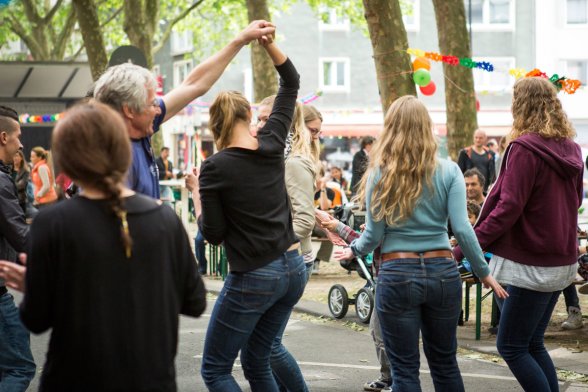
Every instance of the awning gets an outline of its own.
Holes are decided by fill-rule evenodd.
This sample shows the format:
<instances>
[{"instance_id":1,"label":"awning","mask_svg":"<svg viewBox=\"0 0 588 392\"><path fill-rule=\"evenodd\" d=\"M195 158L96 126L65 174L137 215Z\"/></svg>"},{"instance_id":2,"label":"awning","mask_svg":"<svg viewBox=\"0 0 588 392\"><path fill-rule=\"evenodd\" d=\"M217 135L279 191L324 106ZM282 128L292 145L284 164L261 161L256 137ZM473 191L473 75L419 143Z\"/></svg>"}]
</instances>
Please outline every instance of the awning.
<instances>
[{"instance_id":1,"label":"awning","mask_svg":"<svg viewBox=\"0 0 588 392\"><path fill-rule=\"evenodd\" d=\"M85 63L64 63L34 62L0 62L0 98L7 98L13 100L48 99L77 99L85 96L93 81L91 76L89 64Z\"/></svg>"}]
</instances>

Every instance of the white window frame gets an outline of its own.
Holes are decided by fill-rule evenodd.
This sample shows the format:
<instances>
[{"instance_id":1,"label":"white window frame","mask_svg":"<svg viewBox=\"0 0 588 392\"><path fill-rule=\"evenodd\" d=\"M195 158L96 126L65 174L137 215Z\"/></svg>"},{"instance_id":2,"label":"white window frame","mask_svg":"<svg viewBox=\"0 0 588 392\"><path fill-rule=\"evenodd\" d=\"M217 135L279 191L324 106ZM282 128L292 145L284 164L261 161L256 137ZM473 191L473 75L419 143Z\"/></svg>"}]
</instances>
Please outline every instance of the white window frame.
<instances>
[{"instance_id":1,"label":"white window frame","mask_svg":"<svg viewBox=\"0 0 588 392\"><path fill-rule=\"evenodd\" d=\"M413 4L413 17L414 23L410 24L407 24L403 14L403 21L405 28L407 32L418 32L420 29L420 0L412 0Z\"/></svg>"},{"instance_id":2,"label":"white window frame","mask_svg":"<svg viewBox=\"0 0 588 392\"><path fill-rule=\"evenodd\" d=\"M189 59L191 60L187 60L175 61L173 64L173 79L174 83L173 84L174 88L178 87L182 82L185 79L181 77L180 72L180 68L182 67L186 67L187 69L186 76L192 70L193 66L193 60Z\"/></svg>"},{"instance_id":3,"label":"white window frame","mask_svg":"<svg viewBox=\"0 0 588 392\"><path fill-rule=\"evenodd\" d=\"M509 89L514 85L515 79L513 76L509 75L509 85L498 85L492 82L491 78L494 72L498 72L502 74L511 69L515 68L516 60L514 57L476 57L473 60L477 62L486 61L494 65L497 61L499 62L508 61L507 71L501 66L497 67L492 73L484 70L475 68L473 69L474 75L474 87L476 91L503 91ZM479 85L476 84L476 75L482 79L483 83Z\"/></svg>"},{"instance_id":4,"label":"white window frame","mask_svg":"<svg viewBox=\"0 0 588 392\"><path fill-rule=\"evenodd\" d=\"M575 78L575 76L569 75L569 65L568 63L573 61L578 62L582 62L586 63L585 69L584 71L584 75L580 77L580 81L583 83L588 83L588 58L568 58L561 60L562 62L562 69L566 72L563 74L567 77L571 78Z\"/></svg>"},{"instance_id":5,"label":"white window frame","mask_svg":"<svg viewBox=\"0 0 588 392\"><path fill-rule=\"evenodd\" d=\"M483 0L483 14L482 12L483 22L481 23L474 23L472 22L471 26L473 31L514 31L516 23L515 19L516 13L516 0L510 0L509 11L509 23L490 23L490 0ZM466 17L466 23L468 23L468 8L466 3L464 2L465 11Z\"/></svg>"},{"instance_id":6,"label":"white window frame","mask_svg":"<svg viewBox=\"0 0 588 392\"><path fill-rule=\"evenodd\" d=\"M337 92L346 93L350 92L350 58L346 57L320 57L319 60L319 87L322 91L327 92ZM324 74L324 64L330 62L335 63L342 62L345 64L344 69L344 85L342 86L325 85ZM337 67L335 67L334 75L336 80L336 72Z\"/></svg>"},{"instance_id":7,"label":"white window frame","mask_svg":"<svg viewBox=\"0 0 588 392\"><path fill-rule=\"evenodd\" d=\"M348 17L343 16L341 21L338 23L327 23L323 22L321 18L319 18L319 30L322 31L345 31L345 32L350 30L350 21ZM321 8L319 13L327 13L330 15L330 19L337 19L337 20L341 19L337 14L336 10L331 8Z\"/></svg>"},{"instance_id":8,"label":"white window frame","mask_svg":"<svg viewBox=\"0 0 588 392\"><path fill-rule=\"evenodd\" d=\"M588 25L588 15L587 15L586 14L587 19L587 23L568 23L567 14L568 1L564 0L565 3L563 15L564 22L564 26L567 28L572 28L570 29L579 28L585 29ZM588 14L588 7L587 8L587 14Z\"/></svg>"},{"instance_id":9,"label":"white window frame","mask_svg":"<svg viewBox=\"0 0 588 392\"><path fill-rule=\"evenodd\" d=\"M171 55L175 56L191 52L194 50L193 41L193 32L189 30L179 31L173 30L171 37Z\"/></svg>"}]
</instances>

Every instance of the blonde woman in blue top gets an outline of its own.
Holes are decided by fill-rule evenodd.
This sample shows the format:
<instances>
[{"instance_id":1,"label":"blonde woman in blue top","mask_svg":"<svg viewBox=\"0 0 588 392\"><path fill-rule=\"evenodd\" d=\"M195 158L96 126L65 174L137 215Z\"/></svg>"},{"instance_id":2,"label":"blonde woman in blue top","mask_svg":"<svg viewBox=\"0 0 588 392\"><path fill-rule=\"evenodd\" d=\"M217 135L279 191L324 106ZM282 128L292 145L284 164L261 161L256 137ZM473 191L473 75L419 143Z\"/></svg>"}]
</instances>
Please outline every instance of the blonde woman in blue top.
<instances>
[{"instance_id":1,"label":"blonde woman in blue top","mask_svg":"<svg viewBox=\"0 0 588 392\"><path fill-rule=\"evenodd\" d=\"M340 260L367 254L381 244L382 254L376 294L376 309L380 320L387 355L391 362L393 383L392 390L396 392L421 391L419 377L419 335L422 334L423 344L436 391L462 392L464 388L456 359L456 328L461 307L462 293L461 279L451 253L447 232L447 222L450 217L454 233L476 272L485 285L492 287L501 298L507 295L490 273L467 216L465 184L460 169L456 164L437 157L437 144L433 135L432 121L424 105L413 96L405 96L395 101L387 112L383 131L372 149L368 171L360 183L359 200L366 203L366 228L361 237L352 242L349 248L336 252L335 257Z\"/></svg>"}]
</instances>

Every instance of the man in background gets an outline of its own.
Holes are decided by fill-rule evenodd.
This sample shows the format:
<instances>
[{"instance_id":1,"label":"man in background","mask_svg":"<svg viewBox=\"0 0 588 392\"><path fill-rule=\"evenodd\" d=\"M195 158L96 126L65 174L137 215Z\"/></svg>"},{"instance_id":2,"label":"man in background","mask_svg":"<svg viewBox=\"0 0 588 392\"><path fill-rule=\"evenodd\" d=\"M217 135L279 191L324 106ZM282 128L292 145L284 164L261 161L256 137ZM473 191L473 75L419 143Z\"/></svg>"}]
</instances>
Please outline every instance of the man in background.
<instances>
[{"instance_id":1,"label":"man in background","mask_svg":"<svg viewBox=\"0 0 588 392\"><path fill-rule=\"evenodd\" d=\"M358 186L367 168L369 160L369 153L372 147L375 140L372 136L367 136L361 139L361 150L356 153L353 158L352 165L352 169L351 192L352 196L356 194Z\"/></svg>"}]
</instances>

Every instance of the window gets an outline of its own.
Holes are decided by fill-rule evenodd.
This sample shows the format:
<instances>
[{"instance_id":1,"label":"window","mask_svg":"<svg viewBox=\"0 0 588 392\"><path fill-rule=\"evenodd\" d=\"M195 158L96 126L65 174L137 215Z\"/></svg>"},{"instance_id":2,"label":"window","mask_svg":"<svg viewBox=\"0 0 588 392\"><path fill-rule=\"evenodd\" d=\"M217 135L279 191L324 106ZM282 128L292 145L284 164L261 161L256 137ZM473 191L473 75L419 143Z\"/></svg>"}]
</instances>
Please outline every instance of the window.
<instances>
[{"instance_id":1,"label":"window","mask_svg":"<svg viewBox=\"0 0 588 392\"><path fill-rule=\"evenodd\" d=\"M350 83L350 63L349 58L321 58L319 61L319 80L320 88L325 91L336 92L338 91L343 92L348 92Z\"/></svg>"},{"instance_id":2,"label":"window","mask_svg":"<svg viewBox=\"0 0 588 392\"><path fill-rule=\"evenodd\" d=\"M174 83L174 88L179 86L189 73L192 70L193 66L192 60L187 60L183 61L178 61L173 63L174 79L173 77Z\"/></svg>"},{"instance_id":3,"label":"window","mask_svg":"<svg viewBox=\"0 0 588 392\"><path fill-rule=\"evenodd\" d=\"M570 79L575 79L579 80L585 86L588 82L588 60L566 60L566 72L565 76Z\"/></svg>"},{"instance_id":4,"label":"window","mask_svg":"<svg viewBox=\"0 0 588 392\"><path fill-rule=\"evenodd\" d=\"M486 29L493 30L510 30L514 29L514 17L515 13L514 0L464 0L466 19L471 18L472 28L476 30L482 30Z\"/></svg>"},{"instance_id":5,"label":"window","mask_svg":"<svg viewBox=\"0 0 588 392\"><path fill-rule=\"evenodd\" d=\"M516 79L503 70L508 70L515 67L515 59L511 57L505 57L495 58L497 57L480 58L476 57L474 61L487 61L494 65L495 72L490 72L479 69L473 69L474 82L475 88L478 91L486 90L491 91L499 91L512 88Z\"/></svg>"},{"instance_id":6,"label":"window","mask_svg":"<svg viewBox=\"0 0 588 392\"><path fill-rule=\"evenodd\" d=\"M588 24L588 0L566 0L566 23L569 25Z\"/></svg>"},{"instance_id":7,"label":"window","mask_svg":"<svg viewBox=\"0 0 588 392\"><path fill-rule=\"evenodd\" d=\"M319 25L319 29L325 31L348 31L350 24L349 18L342 15L334 9L324 8L319 9L320 20Z\"/></svg>"},{"instance_id":8,"label":"window","mask_svg":"<svg viewBox=\"0 0 588 392\"><path fill-rule=\"evenodd\" d=\"M406 0L400 2L401 9L403 17L404 26L407 31L419 31L419 24L420 10L419 6L420 4L419 0Z\"/></svg>"},{"instance_id":9,"label":"window","mask_svg":"<svg viewBox=\"0 0 588 392\"><path fill-rule=\"evenodd\" d=\"M191 31L186 30L181 32L175 31L172 32L171 41L171 47L172 55L176 55L185 53L193 51L193 35Z\"/></svg>"}]
</instances>

